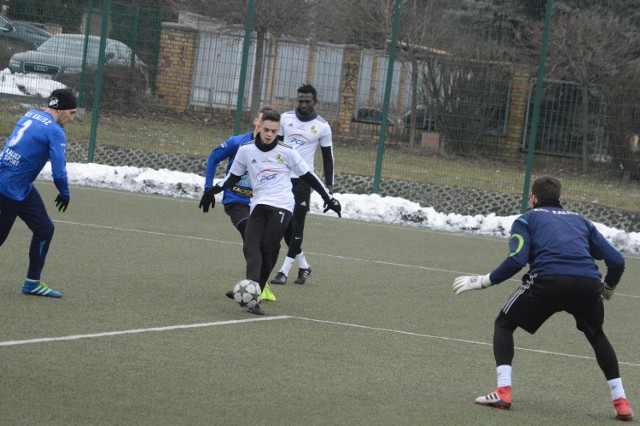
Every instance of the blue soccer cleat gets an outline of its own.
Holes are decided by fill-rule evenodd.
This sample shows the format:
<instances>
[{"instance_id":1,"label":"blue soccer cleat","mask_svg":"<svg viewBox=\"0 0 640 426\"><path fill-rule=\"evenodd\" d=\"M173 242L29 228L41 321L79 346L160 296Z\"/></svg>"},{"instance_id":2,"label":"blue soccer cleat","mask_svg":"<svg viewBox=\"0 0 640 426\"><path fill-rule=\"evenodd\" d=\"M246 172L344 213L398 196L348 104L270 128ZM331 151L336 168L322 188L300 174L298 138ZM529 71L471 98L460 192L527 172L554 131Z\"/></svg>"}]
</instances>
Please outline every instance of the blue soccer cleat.
<instances>
[{"instance_id":1,"label":"blue soccer cleat","mask_svg":"<svg viewBox=\"0 0 640 426\"><path fill-rule=\"evenodd\" d=\"M60 292L50 289L44 282L39 282L25 281L22 289L22 293L26 295L32 295L49 297L60 298L63 296Z\"/></svg>"}]
</instances>

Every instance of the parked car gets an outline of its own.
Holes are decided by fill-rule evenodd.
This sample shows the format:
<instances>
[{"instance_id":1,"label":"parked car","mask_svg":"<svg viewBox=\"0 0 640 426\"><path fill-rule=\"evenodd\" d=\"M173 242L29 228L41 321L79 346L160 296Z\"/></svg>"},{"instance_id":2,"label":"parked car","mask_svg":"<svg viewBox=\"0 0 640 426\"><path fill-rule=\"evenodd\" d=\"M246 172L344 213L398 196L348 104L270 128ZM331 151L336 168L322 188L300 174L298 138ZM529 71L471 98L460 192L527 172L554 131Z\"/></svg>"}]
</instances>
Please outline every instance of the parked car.
<instances>
[{"instance_id":1,"label":"parked car","mask_svg":"<svg viewBox=\"0 0 640 426\"><path fill-rule=\"evenodd\" d=\"M83 54L85 42L85 34L60 34L51 37L39 46L36 50L17 53L12 56L9 63L9 68L12 73L34 73L51 76L53 79L66 84L77 79L83 69ZM105 65L110 68L125 69L137 72L142 78L144 85L148 86L148 78L147 65L125 44L117 40L107 39L105 51ZM96 36L87 36L86 62L85 69L89 72L93 72L97 67L99 56L100 38Z\"/></svg>"},{"instance_id":2,"label":"parked car","mask_svg":"<svg viewBox=\"0 0 640 426\"><path fill-rule=\"evenodd\" d=\"M354 122L368 123L375 124L381 124L382 120L382 112L380 109L372 107L360 107L355 113L353 119ZM388 114L387 119L387 125L392 126L396 125L396 121L394 121Z\"/></svg>"},{"instance_id":3,"label":"parked car","mask_svg":"<svg viewBox=\"0 0 640 426\"><path fill-rule=\"evenodd\" d=\"M4 15L0 13L0 40L13 47L12 51L28 50L36 48L53 35L42 29L31 23L19 21L12 21Z\"/></svg>"},{"instance_id":4,"label":"parked car","mask_svg":"<svg viewBox=\"0 0 640 426\"><path fill-rule=\"evenodd\" d=\"M430 131L436 131L437 127L436 123L434 119L425 106L419 104L416 109L416 128L425 130ZM408 127L411 125L411 112L409 109L403 116L402 120L404 125Z\"/></svg>"}]
</instances>

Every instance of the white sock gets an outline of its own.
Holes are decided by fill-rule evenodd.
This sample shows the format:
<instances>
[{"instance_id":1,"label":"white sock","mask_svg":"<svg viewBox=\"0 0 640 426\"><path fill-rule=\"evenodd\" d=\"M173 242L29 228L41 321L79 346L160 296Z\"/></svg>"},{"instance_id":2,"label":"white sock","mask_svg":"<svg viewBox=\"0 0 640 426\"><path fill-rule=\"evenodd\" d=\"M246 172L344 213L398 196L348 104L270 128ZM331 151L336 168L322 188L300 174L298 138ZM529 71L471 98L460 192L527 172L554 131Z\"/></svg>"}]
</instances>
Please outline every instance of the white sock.
<instances>
[{"instance_id":1,"label":"white sock","mask_svg":"<svg viewBox=\"0 0 640 426\"><path fill-rule=\"evenodd\" d=\"M300 268L303 269L309 269L310 266L309 265L303 252L300 252L296 257L296 259Z\"/></svg>"},{"instance_id":2,"label":"white sock","mask_svg":"<svg viewBox=\"0 0 640 426\"><path fill-rule=\"evenodd\" d=\"M626 398L626 395L623 387L621 378L615 378L617 379L612 379L607 382L610 388L612 397L612 400L615 400L619 398Z\"/></svg>"},{"instance_id":3,"label":"white sock","mask_svg":"<svg viewBox=\"0 0 640 426\"><path fill-rule=\"evenodd\" d=\"M508 365L501 365L497 367L497 387L507 386L511 386L512 383L511 378L512 370L512 366Z\"/></svg>"},{"instance_id":4,"label":"white sock","mask_svg":"<svg viewBox=\"0 0 640 426\"><path fill-rule=\"evenodd\" d=\"M280 272L284 273L284 275L288 277L289 273L290 270L295 260L294 258L286 257L285 258L284 262L280 270Z\"/></svg>"}]
</instances>

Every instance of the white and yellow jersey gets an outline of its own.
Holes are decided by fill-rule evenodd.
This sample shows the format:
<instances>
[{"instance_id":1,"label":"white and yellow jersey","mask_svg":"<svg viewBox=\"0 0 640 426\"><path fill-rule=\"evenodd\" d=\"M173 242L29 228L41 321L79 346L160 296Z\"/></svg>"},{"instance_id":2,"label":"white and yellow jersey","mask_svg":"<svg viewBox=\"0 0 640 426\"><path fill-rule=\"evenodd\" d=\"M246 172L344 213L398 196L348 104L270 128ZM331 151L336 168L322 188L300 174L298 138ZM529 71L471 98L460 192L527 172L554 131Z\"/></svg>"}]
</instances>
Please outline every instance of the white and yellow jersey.
<instances>
[{"instance_id":1,"label":"white and yellow jersey","mask_svg":"<svg viewBox=\"0 0 640 426\"><path fill-rule=\"evenodd\" d=\"M307 173L311 170L308 165L297 151L282 143L277 143L275 147L267 151L263 151L256 146L254 141L240 146L229 172L240 177L247 171L253 186L253 194L250 204L251 212L258 203L285 209L293 213L294 201L291 179L294 175L299 176Z\"/></svg>"},{"instance_id":2,"label":"white and yellow jersey","mask_svg":"<svg viewBox=\"0 0 640 426\"><path fill-rule=\"evenodd\" d=\"M283 137L283 142L297 151L309 166L312 172L314 169L314 162L315 156L318 146L325 147L332 147L332 134L330 126L327 121L318 115L314 119L307 121L302 121L298 119L295 111L289 111L282 114L280 126L279 135ZM291 177L298 177L300 174L296 174Z\"/></svg>"}]
</instances>

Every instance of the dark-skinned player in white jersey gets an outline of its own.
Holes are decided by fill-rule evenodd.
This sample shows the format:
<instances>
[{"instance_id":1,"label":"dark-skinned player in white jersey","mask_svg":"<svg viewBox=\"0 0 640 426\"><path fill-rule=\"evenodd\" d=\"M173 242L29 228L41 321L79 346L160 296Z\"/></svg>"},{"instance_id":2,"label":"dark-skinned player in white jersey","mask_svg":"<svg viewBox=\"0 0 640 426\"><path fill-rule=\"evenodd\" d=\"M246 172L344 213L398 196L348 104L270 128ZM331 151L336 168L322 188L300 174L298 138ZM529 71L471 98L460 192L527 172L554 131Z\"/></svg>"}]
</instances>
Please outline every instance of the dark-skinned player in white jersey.
<instances>
[{"instance_id":1,"label":"dark-skinned player in white jersey","mask_svg":"<svg viewBox=\"0 0 640 426\"><path fill-rule=\"evenodd\" d=\"M291 175L294 174L307 183L322 196L326 206L324 211L332 210L341 216L341 205L329 192L311 170L299 153L290 147L278 142L277 136L280 126L280 113L274 110L264 112L260 121L260 130L255 140L240 146L232 166L225 180L219 184L208 189L213 195L231 187L239 181L244 173L248 171L253 187L253 193L250 206L251 212L246 226L243 247L246 263L246 271L245 278L259 283L262 290L266 284L268 278L276 263L278 257L282 239L292 217L294 206L294 196L292 190ZM264 312L259 304L247 310L251 313L264 316ZM211 197L213 207L216 200ZM234 296L228 292L227 296Z\"/></svg>"},{"instance_id":2,"label":"dark-skinned player in white jersey","mask_svg":"<svg viewBox=\"0 0 640 426\"><path fill-rule=\"evenodd\" d=\"M317 97L316 89L311 84L306 84L299 87L297 91L297 108L282 115L279 137L285 144L298 151L313 173L315 155L319 146L322 154L325 185L332 193L334 182L334 163L331 127L316 111ZM292 180L295 203L292 219L285 235L285 241L288 246L287 255L279 271L269 283L282 285L286 283L291 268L296 260L299 267L297 278L293 281L297 284L304 284L312 272L311 268L302 250L302 246L306 215L310 209L311 186L294 174Z\"/></svg>"}]
</instances>

